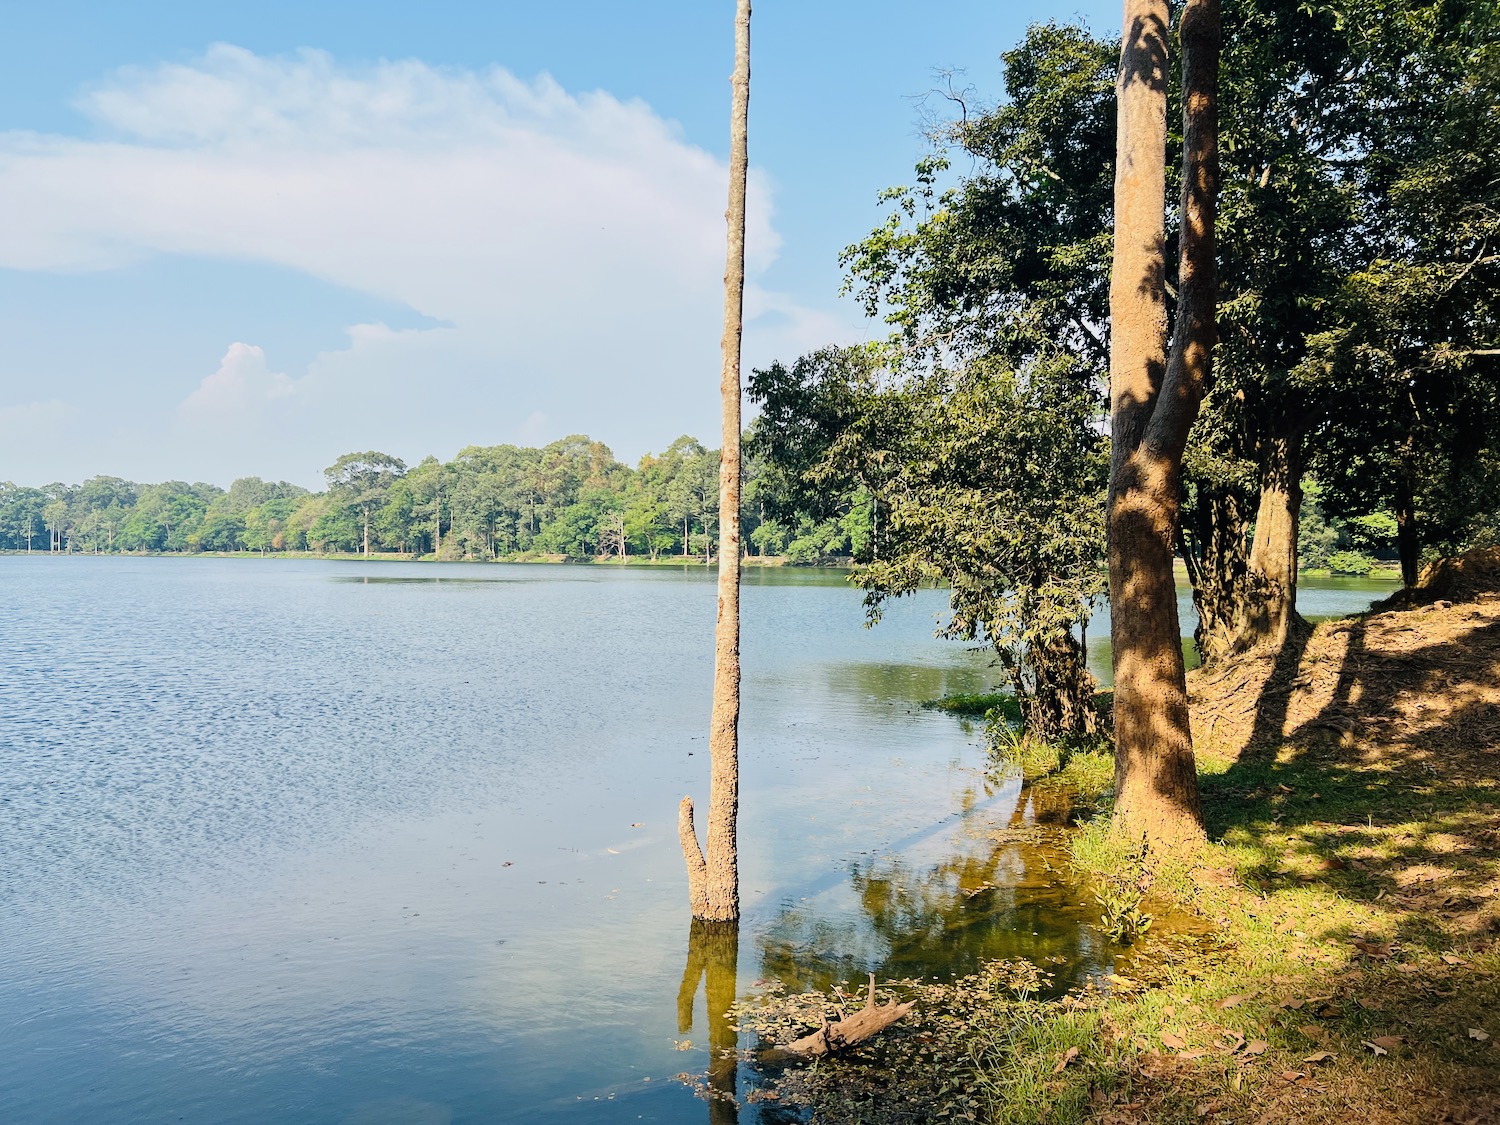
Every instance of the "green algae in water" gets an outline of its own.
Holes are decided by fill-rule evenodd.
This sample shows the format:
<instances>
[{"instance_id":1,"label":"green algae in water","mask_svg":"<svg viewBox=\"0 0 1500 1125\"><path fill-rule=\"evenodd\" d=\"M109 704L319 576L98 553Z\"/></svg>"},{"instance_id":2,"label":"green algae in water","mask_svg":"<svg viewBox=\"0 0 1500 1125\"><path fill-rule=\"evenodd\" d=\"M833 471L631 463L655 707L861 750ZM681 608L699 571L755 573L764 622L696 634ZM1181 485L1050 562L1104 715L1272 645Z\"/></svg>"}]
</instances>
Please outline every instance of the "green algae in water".
<instances>
[{"instance_id":1,"label":"green algae in water","mask_svg":"<svg viewBox=\"0 0 1500 1125\"><path fill-rule=\"evenodd\" d=\"M993 711L998 711L1007 721L1019 722L1021 717L1019 704L1015 696L1009 693L978 693L974 694L953 694L922 702L922 708L930 710L936 710L968 718L985 718Z\"/></svg>"}]
</instances>

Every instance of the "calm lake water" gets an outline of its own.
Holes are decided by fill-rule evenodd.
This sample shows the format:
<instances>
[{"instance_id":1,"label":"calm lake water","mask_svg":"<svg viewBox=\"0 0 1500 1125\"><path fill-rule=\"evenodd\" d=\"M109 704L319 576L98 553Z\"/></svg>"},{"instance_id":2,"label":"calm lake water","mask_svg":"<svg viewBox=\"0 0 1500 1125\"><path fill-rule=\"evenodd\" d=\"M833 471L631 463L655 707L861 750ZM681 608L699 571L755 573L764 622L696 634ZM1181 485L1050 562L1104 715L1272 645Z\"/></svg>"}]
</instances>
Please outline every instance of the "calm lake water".
<instances>
[{"instance_id":1,"label":"calm lake water","mask_svg":"<svg viewBox=\"0 0 1500 1125\"><path fill-rule=\"evenodd\" d=\"M0 557L0 755L0 1120L20 1122L320 1122L366 1124L518 1121L703 1121L708 1109L672 1076L707 1069L709 1030L699 971L723 963L724 949L691 942L674 811L684 792L704 802L714 588L710 572L688 569L173 559ZM984 656L930 636L945 595L931 590L896 606L870 631L841 573L755 570L746 573L741 817L744 920L736 951L739 992L764 975L818 987L873 969L885 977L969 970L990 957L1025 956L1057 964L1063 984L1110 965L1082 892L1036 870L1035 856L990 835L1018 815L1016 783L987 781L978 730L919 704L947 693L989 690L995 678ZM1392 587L1354 580L1308 584L1301 605L1310 615L1357 611Z\"/></svg>"}]
</instances>

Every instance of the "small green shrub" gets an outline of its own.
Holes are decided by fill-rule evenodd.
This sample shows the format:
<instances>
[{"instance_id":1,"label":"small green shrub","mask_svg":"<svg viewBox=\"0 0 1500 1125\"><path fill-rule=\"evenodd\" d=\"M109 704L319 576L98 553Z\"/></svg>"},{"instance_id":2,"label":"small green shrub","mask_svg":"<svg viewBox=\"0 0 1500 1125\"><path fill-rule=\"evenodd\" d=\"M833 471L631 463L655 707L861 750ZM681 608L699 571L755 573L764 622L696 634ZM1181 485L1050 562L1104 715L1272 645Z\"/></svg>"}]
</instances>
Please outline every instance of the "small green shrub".
<instances>
[{"instance_id":1,"label":"small green shrub","mask_svg":"<svg viewBox=\"0 0 1500 1125\"><path fill-rule=\"evenodd\" d=\"M1129 944L1149 929L1153 919L1142 908L1144 893L1137 885L1123 879L1111 877L1094 889L1094 896L1101 909L1100 929L1113 940L1121 944Z\"/></svg>"}]
</instances>

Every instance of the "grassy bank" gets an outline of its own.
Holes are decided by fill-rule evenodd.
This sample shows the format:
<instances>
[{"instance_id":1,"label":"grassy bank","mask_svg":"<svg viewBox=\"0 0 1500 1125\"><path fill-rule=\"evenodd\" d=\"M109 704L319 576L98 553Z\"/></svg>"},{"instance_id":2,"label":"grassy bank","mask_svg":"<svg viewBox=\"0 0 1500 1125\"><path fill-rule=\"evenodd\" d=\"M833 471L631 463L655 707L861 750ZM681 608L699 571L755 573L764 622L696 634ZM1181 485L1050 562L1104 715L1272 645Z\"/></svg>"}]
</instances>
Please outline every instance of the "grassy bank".
<instances>
[{"instance_id":1,"label":"grassy bank","mask_svg":"<svg viewBox=\"0 0 1500 1125\"><path fill-rule=\"evenodd\" d=\"M769 1076L769 1097L810 1106L819 1121L1172 1122L1490 1122L1500 1116L1500 596L1324 624L1278 651L1193 675L1195 733L1210 844L1190 862L1158 864L1110 834L1107 817L1098 815L1070 838L1073 862L1124 893L1133 884L1141 911L1159 919L1117 963L1117 973L1061 1000L1039 1000L1029 966L1002 965L951 986L895 981L892 991L919 999L919 1016L832 1064ZM1040 790L1107 812L1107 757L1029 749L1022 766ZM816 1021L822 997L775 997L743 1018L771 1039Z\"/></svg>"}]
</instances>

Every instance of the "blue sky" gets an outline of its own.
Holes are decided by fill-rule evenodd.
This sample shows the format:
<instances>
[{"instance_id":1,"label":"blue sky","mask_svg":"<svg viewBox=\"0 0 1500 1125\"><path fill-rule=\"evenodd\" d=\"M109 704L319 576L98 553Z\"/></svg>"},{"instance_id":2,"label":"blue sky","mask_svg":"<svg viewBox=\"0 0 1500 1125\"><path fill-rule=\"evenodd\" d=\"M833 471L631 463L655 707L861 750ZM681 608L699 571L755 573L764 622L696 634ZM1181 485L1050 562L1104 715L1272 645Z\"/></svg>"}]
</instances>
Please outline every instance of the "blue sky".
<instances>
[{"instance_id":1,"label":"blue sky","mask_svg":"<svg viewBox=\"0 0 1500 1125\"><path fill-rule=\"evenodd\" d=\"M376 447L412 461L474 443L538 443L585 431L630 461L688 431L714 443L732 2L586 3L83 3L0 4L0 480L36 483L110 473L139 479L281 477L312 485L339 452ZM1082 18L1101 31L1118 21L1116 2L903 4L761 1L754 14L751 120L752 202L746 365L874 332L839 294L838 251L878 222L877 191L905 181L922 149L915 98L932 88L937 68L959 68L983 96L999 90L998 57L1033 20Z\"/></svg>"}]
</instances>

